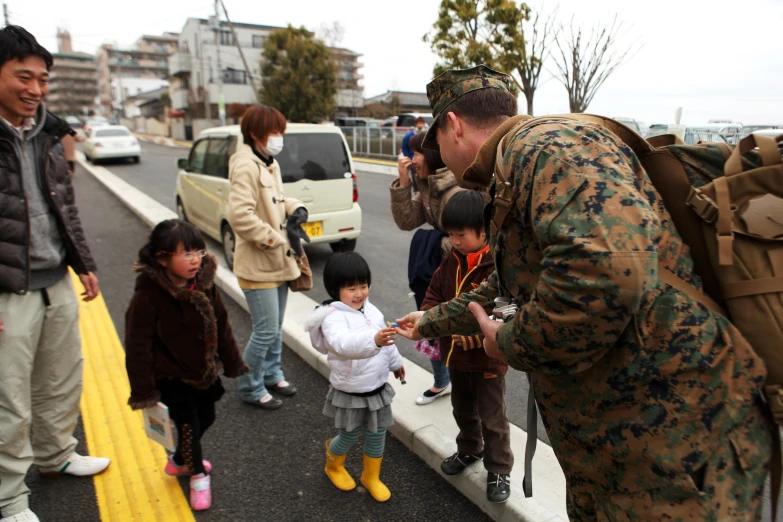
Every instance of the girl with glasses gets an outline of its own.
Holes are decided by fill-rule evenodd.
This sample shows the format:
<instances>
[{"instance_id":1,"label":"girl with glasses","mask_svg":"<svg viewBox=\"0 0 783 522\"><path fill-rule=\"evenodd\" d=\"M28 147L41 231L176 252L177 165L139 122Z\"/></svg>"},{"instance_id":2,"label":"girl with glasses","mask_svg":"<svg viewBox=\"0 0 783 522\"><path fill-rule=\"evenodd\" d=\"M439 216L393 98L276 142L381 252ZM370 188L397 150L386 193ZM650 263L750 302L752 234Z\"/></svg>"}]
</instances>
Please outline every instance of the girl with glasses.
<instances>
[{"instance_id":1,"label":"girl with glasses","mask_svg":"<svg viewBox=\"0 0 783 522\"><path fill-rule=\"evenodd\" d=\"M211 506L211 464L202 457L201 438L215 420L215 404L225 392L218 374L221 369L226 377L235 378L249 371L238 350L221 297L214 283L217 266L215 258L207 253L203 237L194 226L180 220L167 220L158 224L152 232L149 241L140 251L134 269L138 274L135 291L126 314L126 366L131 388L129 404L134 410L152 407L161 402L169 408L169 414L177 429L177 449L167 462L165 473L176 476L190 475L190 501L193 510L205 510Z\"/></svg>"}]
</instances>

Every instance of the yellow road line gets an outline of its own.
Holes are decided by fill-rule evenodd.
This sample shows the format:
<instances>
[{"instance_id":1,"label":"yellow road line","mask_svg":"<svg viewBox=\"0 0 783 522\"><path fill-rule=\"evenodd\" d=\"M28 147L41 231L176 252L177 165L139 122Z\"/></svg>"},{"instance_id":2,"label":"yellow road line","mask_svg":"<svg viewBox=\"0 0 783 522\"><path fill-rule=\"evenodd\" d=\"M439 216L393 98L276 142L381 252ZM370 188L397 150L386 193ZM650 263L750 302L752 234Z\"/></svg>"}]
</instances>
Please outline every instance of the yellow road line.
<instances>
[{"instance_id":1,"label":"yellow road line","mask_svg":"<svg viewBox=\"0 0 783 522\"><path fill-rule=\"evenodd\" d=\"M353 158L354 162L360 162L371 163L389 166L393 166L396 167L398 163L382 160L378 160L367 158L359 158L355 157Z\"/></svg>"},{"instance_id":2,"label":"yellow road line","mask_svg":"<svg viewBox=\"0 0 783 522\"><path fill-rule=\"evenodd\" d=\"M80 325L84 358L84 387L81 402L82 417L90 454L111 458L112 463L106 472L93 478L102 522L151 521L170 521L191 522L195 520L177 479L162 472L166 462L166 453L163 448L146 437L141 412L131 410L127 403L130 390L125 368L125 354L103 298L99 297L90 303L80 302ZM77 294L82 287L77 277L72 273Z\"/></svg>"}]
</instances>

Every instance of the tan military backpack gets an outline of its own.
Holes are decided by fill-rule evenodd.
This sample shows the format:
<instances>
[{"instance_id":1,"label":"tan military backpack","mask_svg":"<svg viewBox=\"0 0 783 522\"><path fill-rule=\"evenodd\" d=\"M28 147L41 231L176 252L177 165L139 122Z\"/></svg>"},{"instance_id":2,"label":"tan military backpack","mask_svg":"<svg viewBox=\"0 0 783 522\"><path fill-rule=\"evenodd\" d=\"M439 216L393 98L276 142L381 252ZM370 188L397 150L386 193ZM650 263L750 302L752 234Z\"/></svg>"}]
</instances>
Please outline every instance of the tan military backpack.
<instances>
[{"instance_id":1,"label":"tan military backpack","mask_svg":"<svg viewBox=\"0 0 783 522\"><path fill-rule=\"evenodd\" d=\"M748 136L734 148L726 144L701 144L688 147L672 135L645 140L631 129L614 120L594 115L570 114L523 121L507 136L513 136L520 127L551 119L567 119L601 124L615 134L634 151L662 200L684 242L690 247L695 272L703 279L704 294L666 270L658 271L661 280L686 293L710 309L729 317L765 362L768 370L765 392L771 414L779 424L783 424L783 158L781 152L783 137ZM506 218L513 196L499 166L505 147L505 138L498 146L495 174L498 178L496 204L492 227L496 231ZM780 437L775 437L772 467L773 492L779 492L781 483L781 458ZM535 448L533 443L526 453L525 495L532 495L528 466ZM777 512L777 495L773 494L773 504Z\"/></svg>"}]
</instances>

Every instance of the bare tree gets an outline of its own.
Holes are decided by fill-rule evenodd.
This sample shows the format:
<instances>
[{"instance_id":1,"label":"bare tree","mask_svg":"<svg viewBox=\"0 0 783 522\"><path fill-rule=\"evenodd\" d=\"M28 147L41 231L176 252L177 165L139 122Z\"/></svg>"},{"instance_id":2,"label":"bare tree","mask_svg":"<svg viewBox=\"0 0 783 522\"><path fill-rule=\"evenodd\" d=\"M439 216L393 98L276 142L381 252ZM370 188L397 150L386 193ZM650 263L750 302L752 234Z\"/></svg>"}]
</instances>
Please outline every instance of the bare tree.
<instances>
[{"instance_id":1,"label":"bare tree","mask_svg":"<svg viewBox=\"0 0 783 522\"><path fill-rule=\"evenodd\" d=\"M316 38L322 41L329 47L337 47L341 44L345 34L345 29L337 20L331 23L323 22L315 32L316 34Z\"/></svg>"},{"instance_id":2,"label":"bare tree","mask_svg":"<svg viewBox=\"0 0 783 522\"><path fill-rule=\"evenodd\" d=\"M527 105L527 114L533 116L533 108L534 94L538 87L541 72L544 64L550 57L552 47L560 28L556 25L557 7L547 14L543 14L543 5L540 8L533 10L529 20L522 20L520 34L524 34L524 44L520 46L513 46L508 49L504 59L507 60L507 70L515 70L522 91L526 97Z\"/></svg>"},{"instance_id":3,"label":"bare tree","mask_svg":"<svg viewBox=\"0 0 783 522\"><path fill-rule=\"evenodd\" d=\"M559 51L559 56L555 53L555 61L558 71L557 78L568 91L570 113L582 113L587 109L599 89L612 73L639 49L634 43L623 51L619 40L625 32L623 23L619 22L616 15L610 25L596 24L589 34L584 34L581 27L575 29L572 18L569 30L561 28L555 39L555 43Z\"/></svg>"}]
</instances>

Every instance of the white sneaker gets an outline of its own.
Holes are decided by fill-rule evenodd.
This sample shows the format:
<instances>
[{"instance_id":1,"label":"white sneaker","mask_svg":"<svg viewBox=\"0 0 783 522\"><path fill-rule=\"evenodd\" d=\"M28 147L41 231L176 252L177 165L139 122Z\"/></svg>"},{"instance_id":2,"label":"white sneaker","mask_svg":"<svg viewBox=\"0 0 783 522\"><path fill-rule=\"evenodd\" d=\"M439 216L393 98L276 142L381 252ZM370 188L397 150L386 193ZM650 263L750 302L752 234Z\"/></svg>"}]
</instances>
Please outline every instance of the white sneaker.
<instances>
[{"instance_id":1,"label":"white sneaker","mask_svg":"<svg viewBox=\"0 0 783 522\"><path fill-rule=\"evenodd\" d=\"M100 473L107 469L111 461L107 458L82 456L74 452L68 461L60 469L40 469L41 476L56 476L62 474L66 474L76 476L92 476Z\"/></svg>"},{"instance_id":2,"label":"white sneaker","mask_svg":"<svg viewBox=\"0 0 783 522\"><path fill-rule=\"evenodd\" d=\"M417 396L416 403L418 405L426 405L431 403L437 399L443 397L452 393L452 386L450 382L446 388L437 393L433 393L430 389L427 390L418 397Z\"/></svg>"},{"instance_id":3,"label":"white sneaker","mask_svg":"<svg viewBox=\"0 0 783 522\"><path fill-rule=\"evenodd\" d=\"M0 522L40 522L38 517L28 508L28 509L14 515L0 519Z\"/></svg>"}]
</instances>

